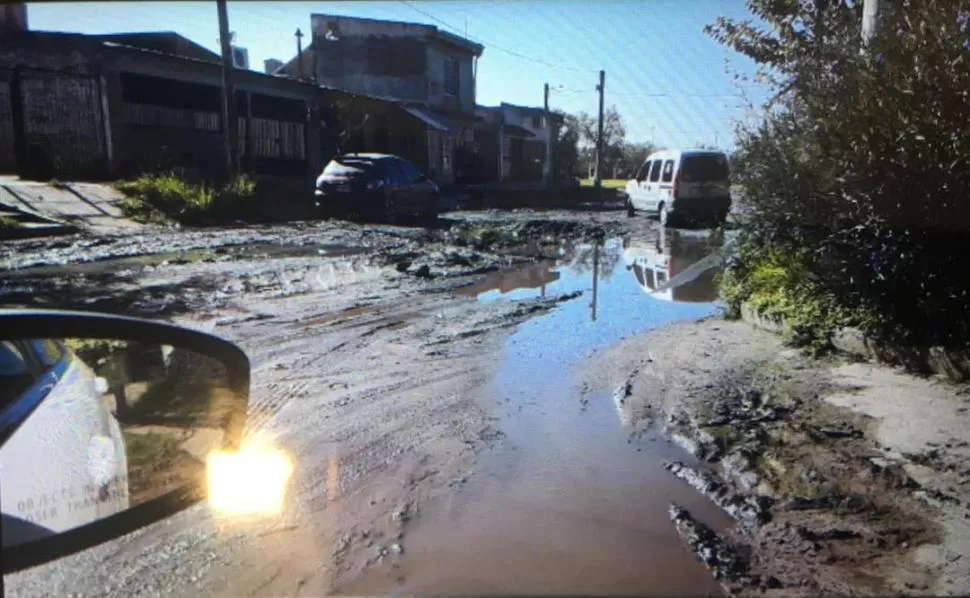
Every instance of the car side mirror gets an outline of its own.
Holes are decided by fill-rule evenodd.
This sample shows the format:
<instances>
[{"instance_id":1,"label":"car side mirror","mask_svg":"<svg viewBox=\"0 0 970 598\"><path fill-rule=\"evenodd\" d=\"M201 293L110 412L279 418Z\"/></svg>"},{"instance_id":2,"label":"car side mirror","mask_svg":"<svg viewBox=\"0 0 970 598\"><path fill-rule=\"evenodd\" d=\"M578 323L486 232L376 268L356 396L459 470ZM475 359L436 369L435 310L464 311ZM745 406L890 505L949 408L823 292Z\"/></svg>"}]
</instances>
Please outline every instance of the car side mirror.
<instances>
[{"instance_id":1,"label":"car side mirror","mask_svg":"<svg viewBox=\"0 0 970 598\"><path fill-rule=\"evenodd\" d=\"M207 498L211 503L220 490L212 484L226 458L239 455L249 401L250 363L241 348L215 336L166 323L110 315L48 310L0 310L0 512L2 516L2 570L4 574L32 567L105 542L169 516Z\"/></svg>"}]
</instances>

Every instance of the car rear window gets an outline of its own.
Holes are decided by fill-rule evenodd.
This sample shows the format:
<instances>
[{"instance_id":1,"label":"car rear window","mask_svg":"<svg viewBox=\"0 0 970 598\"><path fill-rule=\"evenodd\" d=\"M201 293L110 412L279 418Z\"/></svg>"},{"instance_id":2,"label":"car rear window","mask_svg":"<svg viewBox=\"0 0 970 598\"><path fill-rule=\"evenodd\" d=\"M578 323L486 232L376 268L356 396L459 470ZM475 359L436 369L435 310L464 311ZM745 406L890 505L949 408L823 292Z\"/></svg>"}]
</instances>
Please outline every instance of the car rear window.
<instances>
[{"instance_id":1,"label":"car rear window","mask_svg":"<svg viewBox=\"0 0 970 598\"><path fill-rule=\"evenodd\" d=\"M322 175L324 180L331 179L357 179L368 178L381 172L380 165L378 161L359 158L343 158L330 161L324 169Z\"/></svg>"},{"instance_id":2,"label":"car rear window","mask_svg":"<svg viewBox=\"0 0 970 598\"><path fill-rule=\"evenodd\" d=\"M681 166L682 177L686 180L692 181L707 182L715 181L720 182L729 180L729 171L726 156L719 154L700 154L698 155L688 155L683 158Z\"/></svg>"}]
</instances>

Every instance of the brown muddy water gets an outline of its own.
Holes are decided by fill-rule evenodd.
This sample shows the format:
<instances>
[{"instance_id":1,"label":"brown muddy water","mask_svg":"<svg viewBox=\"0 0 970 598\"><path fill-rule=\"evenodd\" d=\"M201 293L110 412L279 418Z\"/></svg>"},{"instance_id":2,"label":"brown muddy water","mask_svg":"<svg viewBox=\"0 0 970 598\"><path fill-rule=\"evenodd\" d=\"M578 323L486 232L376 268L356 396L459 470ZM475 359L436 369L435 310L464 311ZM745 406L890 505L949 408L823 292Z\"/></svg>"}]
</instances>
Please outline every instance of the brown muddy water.
<instances>
[{"instance_id":1,"label":"brown muddy water","mask_svg":"<svg viewBox=\"0 0 970 598\"><path fill-rule=\"evenodd\" d=\"M720 595L719 586L679 538L667 515L668 505L675 501L718 531L731 521L709 501L663 470L662 462L671 459L693 462L690 456L664 439L657 429L638 434L628 427L609 389L587 395L582 402L571 375L572 366L587 356L630 335L679 321L701 318L718 312L711 268L716 266L707 237L679 237L648 243L612 240L599 247L589 247L571 264L541 264L490 277L474 289L480 300L509 300L581 290L585 292L546 315L526 322L508 340L505 357L491 387L491 401L505 437L498 447L481 456L477 469L452 482L452 492L423 507L403 538L404 556L398 565L378 565L352 586L339 589L344 594L561 594ZM685 284L691 292L677 292Z\"/></svg>"}]
</instances>

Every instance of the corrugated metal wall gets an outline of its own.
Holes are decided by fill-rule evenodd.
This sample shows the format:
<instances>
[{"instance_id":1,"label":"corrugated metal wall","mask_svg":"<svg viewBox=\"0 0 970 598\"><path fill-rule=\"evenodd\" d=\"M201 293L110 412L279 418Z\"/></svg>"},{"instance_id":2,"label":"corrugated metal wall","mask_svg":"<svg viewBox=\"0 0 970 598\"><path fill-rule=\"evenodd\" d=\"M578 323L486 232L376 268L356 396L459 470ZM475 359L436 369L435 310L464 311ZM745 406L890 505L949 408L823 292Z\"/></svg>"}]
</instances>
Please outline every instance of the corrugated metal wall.
<instances>
[{"instance_id":1,"label":"corrugated metal wall","mask_svg":"<svg viewBox=\"0 0 970 598\"><path fill-rule=\"evenodd\" d=\"M0 74L0 174L14 174L17 167L11 98L11 85L8 77Z\"/></svg>"},{"instance_id":2,"label":"corrugated metal wall","mask_svg":"<svg viewBox=\"0 0 970 598\"><path fill-rule=\"evenodd\" d=\"M106 167L105 142L99 82L95 77L43 71L26 71L21 73L20 83L26 151L25 164L34 176L85 176L102 172Z\"/></svg>"},{"instance_id":3,"label":"corrugated metal wall","mask_svg":"<svg viewBox=\"0 0 970 598\"><path fill-rule=\"evenodd\" d=\"M251 119L252 129L250 138L246 126L246 118L239 118L240 155L255 158L268 158L288 160L302 160L306 159L305 127L304 123L282 121L270 119L256 118Z\"/></svg>"}]
</instances>

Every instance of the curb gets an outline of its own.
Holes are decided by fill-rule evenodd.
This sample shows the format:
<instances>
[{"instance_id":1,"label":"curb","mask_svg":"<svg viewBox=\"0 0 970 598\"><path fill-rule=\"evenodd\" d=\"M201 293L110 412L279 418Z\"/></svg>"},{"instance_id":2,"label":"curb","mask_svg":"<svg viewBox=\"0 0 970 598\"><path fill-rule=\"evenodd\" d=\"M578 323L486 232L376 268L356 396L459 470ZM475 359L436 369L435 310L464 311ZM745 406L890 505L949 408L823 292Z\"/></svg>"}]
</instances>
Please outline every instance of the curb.
<instances>
[{"instance_id":1,"label":"curb","mask_svg":"<svg viewBox=\"0 0 970 598\"><path fill-rule=\"evenodd\" d=\"M895 366L902 366L913 372L926 375L936 375L954 383L970 382L970 346L955 348L939 346L902 346L884 342L876 339L853 327L844 327L832 332L830 341L834 348L841 353L857 358ZM754 327L777 334L786 334L792 330L784 318L763 314L745 302L741 307L741 319Z\"/></svg>"}]
</instances>

